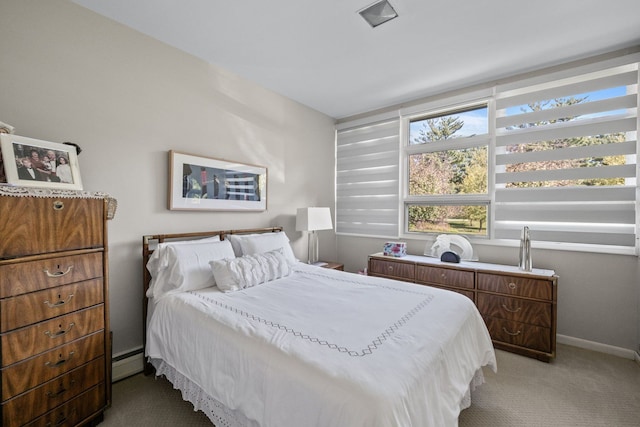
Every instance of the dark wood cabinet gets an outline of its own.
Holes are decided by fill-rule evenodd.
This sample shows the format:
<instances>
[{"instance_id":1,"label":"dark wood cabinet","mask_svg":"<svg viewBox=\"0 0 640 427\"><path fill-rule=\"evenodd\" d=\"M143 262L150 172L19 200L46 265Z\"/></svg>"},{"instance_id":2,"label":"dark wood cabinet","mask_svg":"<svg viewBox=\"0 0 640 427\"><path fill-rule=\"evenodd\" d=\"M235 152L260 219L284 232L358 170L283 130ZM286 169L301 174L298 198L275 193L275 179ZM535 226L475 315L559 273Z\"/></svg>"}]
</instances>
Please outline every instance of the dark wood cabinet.
<instances>
[{"instance_id":1,"label":"dark wood cabinet","mask_svg":"<svg viewBox=\"0 0 640 427\"><path fill-rule=\"evenodd\" d=\"M520 271L517 267L477 262L445 263L435 258L408 255L400 258L394 258L380 254L369 255L368 270L370 275L406 281L446 289L460 293L474 301L487 326L495 347L548 362L555 357L556 345L557 310L557 286L558 278L552 270L535 269L531 272Z\"/></svg>"},{"instance_id":2,"label":"dark wood cabinet","mask_svg":"<svg viewBox=\"0 0 640 427\"><path fill-rule=\"evenodd\" d=\"M0 186L0 209L2 216L0 227L0 343L1 425L5 427L22 426L77 426L100 421L111 400L111 344L109 335L107 229L107 199L87 192L66 192L47 191L45 196L33 191L17 195L5 194Z\"/></svg>"}]
</instances>

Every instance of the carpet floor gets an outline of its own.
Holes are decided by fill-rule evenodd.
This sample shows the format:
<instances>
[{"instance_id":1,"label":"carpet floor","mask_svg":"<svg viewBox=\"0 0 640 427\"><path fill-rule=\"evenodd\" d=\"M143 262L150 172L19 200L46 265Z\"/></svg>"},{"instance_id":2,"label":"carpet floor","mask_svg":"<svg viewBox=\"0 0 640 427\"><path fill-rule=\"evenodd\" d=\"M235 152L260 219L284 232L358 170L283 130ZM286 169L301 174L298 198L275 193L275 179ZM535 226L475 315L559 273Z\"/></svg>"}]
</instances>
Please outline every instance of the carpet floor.
<instances>
[{"instance_id":1,"label":"carpet floor","mask_svg":"<svg viewBox=\"0 0 640 427\"><path fill-rule=\"evenodd\" d=\"M497 350L498 373L494 374L490 369L485 369L485 383L472 394L472 406L461 413L459 420L459 427L552 427L636 427L640 426L640 367L635 361L564 345L558 345L556 360L549 364L503 351ZM179 391L173 389L171 384L163 378L146 377L139 374L113 384L113 406L107 410L101 427L161 427L166 426L203 427L212 425L203 412L194 412L191 404L182 400Z\"/></svg>"}]
</instances>

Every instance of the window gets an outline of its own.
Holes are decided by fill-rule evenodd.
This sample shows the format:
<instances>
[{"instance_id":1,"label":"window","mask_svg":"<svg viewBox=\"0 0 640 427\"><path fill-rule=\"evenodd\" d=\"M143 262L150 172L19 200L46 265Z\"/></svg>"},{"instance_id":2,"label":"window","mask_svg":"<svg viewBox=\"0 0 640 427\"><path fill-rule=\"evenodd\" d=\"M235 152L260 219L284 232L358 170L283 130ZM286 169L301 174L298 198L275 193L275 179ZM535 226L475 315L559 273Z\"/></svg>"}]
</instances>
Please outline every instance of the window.
<instances>
[{"instance_id":1,"label":"window","mask_svg":"<svg viewBox=\"0 0 640 427\"><path fill-rule=\"evenodd\" d=\"M405 149L407 160L407 195L405 199L406 225L408 233L457 233L486 236L489 212L488 163L488 106L484 104L455 111L416 117L408 120L408 142Z\"/></svg>"},{"instance_id":2,"label":"window","mask_svg":"<svg viewBox=\"0 0 640 427\"><path fill-rule=\"evenodd\" d=\"M541 247L629 254L638 254L640 188L638 184L638 96L640 55L634 54L533 76L474 91L459 91L450 98L441 98L395 111L400 116L367 124L367 118L360 118L357 126L341 125L337 139L337 227L338 233L372 236L419 238L442 233L459 233L494 244L513 244L518 241L524 225L529 227L534 241Z\"/></svg>"},{"instance_id":3,"label":"window","mask_svg":"<svg viewBox=\"0 0 640 427\"><path fill-rule=\"evenodd\" d=\"M496 174L495 239L515 239L525 224L535 230L535 240L633 248L636 244L636 147L638 67L634 64L559 79L549 76L545 81L499 90L496 102Z\"/></svg>"}]
</instances>

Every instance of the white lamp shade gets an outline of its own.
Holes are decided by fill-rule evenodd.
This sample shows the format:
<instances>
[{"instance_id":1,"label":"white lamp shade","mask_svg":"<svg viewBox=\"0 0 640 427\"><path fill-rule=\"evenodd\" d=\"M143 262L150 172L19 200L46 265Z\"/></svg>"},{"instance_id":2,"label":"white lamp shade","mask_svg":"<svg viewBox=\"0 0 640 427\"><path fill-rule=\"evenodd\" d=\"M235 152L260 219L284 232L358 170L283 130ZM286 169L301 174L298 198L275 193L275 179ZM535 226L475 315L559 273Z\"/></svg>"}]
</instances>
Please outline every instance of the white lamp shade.
<instances>
[{"instance_id":1,"label":"white lamp shade","mask_svg":"<svg viewBox=\"0 0 640 427\"><path fill-rule=\"evenodd\" d=\"M327 230L333 228L332 223L330 208L326 207L309 207L305 208L297 208L296 225L296 231L304 231Z\"/></svg>"}]
</instances>

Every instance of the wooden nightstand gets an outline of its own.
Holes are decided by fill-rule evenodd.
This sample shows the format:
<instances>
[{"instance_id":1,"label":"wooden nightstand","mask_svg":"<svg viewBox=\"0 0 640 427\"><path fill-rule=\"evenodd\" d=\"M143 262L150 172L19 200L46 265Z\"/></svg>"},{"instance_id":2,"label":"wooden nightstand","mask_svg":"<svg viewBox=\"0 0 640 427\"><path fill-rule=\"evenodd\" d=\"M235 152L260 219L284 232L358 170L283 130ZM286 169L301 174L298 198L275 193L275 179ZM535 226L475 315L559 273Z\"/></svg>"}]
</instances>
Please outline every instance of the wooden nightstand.
<instances>
[{"instance_id":1,"label":"wooden nightstand","mask_svg":"<svg viewBox=\"0 0 640 427\"><path fill-rule=\"evenodd\" d=\"M344 271L344 265L340 263L325 261L324 260L325 265L319 265L324 268L334 269L337 270Z\"/></svg>"}]
</instances>

